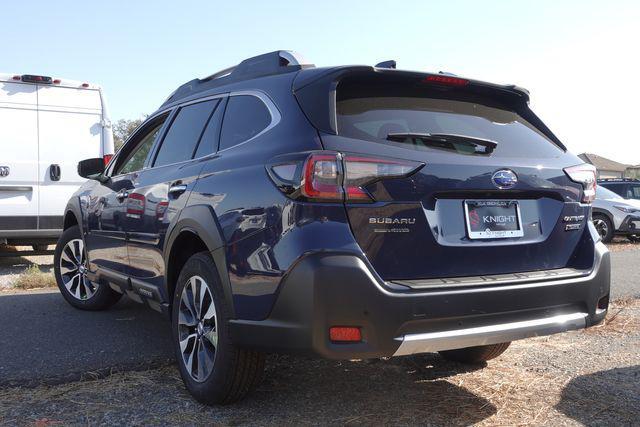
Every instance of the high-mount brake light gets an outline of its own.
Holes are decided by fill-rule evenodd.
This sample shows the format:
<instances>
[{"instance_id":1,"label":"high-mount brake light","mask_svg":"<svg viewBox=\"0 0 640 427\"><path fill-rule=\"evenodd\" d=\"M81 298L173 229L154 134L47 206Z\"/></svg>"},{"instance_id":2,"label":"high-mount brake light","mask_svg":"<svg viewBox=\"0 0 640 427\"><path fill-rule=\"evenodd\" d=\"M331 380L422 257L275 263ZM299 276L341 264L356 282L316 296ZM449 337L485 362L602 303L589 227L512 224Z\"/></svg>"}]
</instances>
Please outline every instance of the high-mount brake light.
<instances>
[{"instance_id":1,"label":"high-mount brake light","mask_svg":"<svg viewBox=\"0 0 640 427\"><path fill-rule=\"evenodd\" d=\"M19 75L14 75L12 78L12 80L19 81L23 80L21 79L23 78Z\"/></svg>"},{"instance_id":2,"label":"high-mount brake light","mask_svg":"<svg viewBox=\"0 0 640 427\"><path fill-rule=\"evenodd\" d=\"M444 85L449 86L454 86L458 87L465 86L469 84L469 80L461 78L451 76L439 75L430 75L423 80L423 82L428 83L432 83Z\"/></svg>"},{"instance_id":3,"label":"high-mount brake light","mask_svg":"<svg viewBox=\"0 0 640 427\"><path fill-rule=\"evenodd\" d=\"M308 154L302 162L289 161L275 164L268 169L270 176L279 189L292 198L302 197L306 200L320 202L340 202L344 201L359 203L374 202L373 198L364 187L379 180L404 177L418 170L424 164L419 162L346 154L329 151L320 151Z\"/></svg>"},{"instance_id":4,"label":"high-mount brake light","mask_svg":"<svg viewBox=\"0 0 640 427\"><path fill-rule=\"evenodd\" d=\"M61 79L55 79L54 81L53 79L53 84L61 84Z\"/></svg>"},{"instance_id":5,"label":"high-mount brake light","mask_svg":"<svg viewBox=\"0 0 640 427\"><path fill-rule=\"evenodd\" d=\"M564 171L571 180L581 184L583 189L582 203L591 203L595 199L597 183L597 172L595 166L586 163L583 164L565 168Z\"/></svg>"},{"instance_id":6,"label":"high-mount brake light","mask_svg":"<svg viewBox=\"0 0 640 427\"><path fill-rule=\"evenodd\" d=\"M31 75L22 75L21 77L20 75L21 81L30 83L47 84L52 84L53 81L51 77L47 76Z\"/></svg>"},{"instance_id":7,"label":"high-mount brake light","mask_svg":"<svg viewBox=\"0 0 640 427\"><path fill-rule=\"evenodd\" d=\"M82 83L81 87L86 88L88 88L90 85L87 83Z\"/></svg>"}]
</instances>

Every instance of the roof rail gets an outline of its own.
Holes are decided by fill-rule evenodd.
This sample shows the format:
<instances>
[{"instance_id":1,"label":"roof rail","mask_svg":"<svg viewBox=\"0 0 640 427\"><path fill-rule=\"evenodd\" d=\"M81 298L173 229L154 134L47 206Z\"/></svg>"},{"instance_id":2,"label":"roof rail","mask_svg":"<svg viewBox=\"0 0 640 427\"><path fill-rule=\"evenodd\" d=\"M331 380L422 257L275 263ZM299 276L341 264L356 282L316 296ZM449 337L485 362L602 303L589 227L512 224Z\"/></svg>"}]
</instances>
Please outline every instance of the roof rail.
<instances>
[{"instance_id":1,"label":"roof rail","mask_svg":"<svg viewBox=\"0 0 640 427\"><path fill-rule=\"evenodd\" d=\"M299 54L295 52L286 50L279 50L246 59L235 66L229 67L201 79L194 79L182 85L171 94L163 104L164 105L195 93L221 85L264 76L287 73L300 70L301 69L314 67L314 65L308 62Z\"/></svg>"},{"instance_id":2,"label":"roof rail","mask_svg":"<svg viewBox=\"0 0 640 427\"><path fill-rule=\"evenodd\" d=\"M599 182L640 182L640 180L635 178L600 178L596 180Z\"/></svg>"}]
</instances>

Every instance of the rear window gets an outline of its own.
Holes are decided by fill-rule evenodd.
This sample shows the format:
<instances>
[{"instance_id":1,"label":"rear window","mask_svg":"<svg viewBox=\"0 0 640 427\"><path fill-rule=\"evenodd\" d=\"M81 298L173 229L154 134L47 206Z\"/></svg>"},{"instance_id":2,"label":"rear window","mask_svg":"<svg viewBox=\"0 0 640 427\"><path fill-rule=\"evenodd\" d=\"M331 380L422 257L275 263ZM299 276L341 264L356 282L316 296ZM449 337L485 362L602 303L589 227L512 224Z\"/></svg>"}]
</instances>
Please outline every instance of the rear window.
<instances>
[{"instance_id":1,"label":"rear window","mask_svg":"<svg viewBox=\"0 0 640 427\"><path fill-rule=\"evenodd\" d=\"M438 150L470 155L485 155L495 157L532 157L541 158L558 157L563 151L534 126L515 112L494 106L485 105L474 100L454 99L407 96L406 92L398 96L394 96L387 90L384 96L376 96L374 89L370 96L365 90L361 90L362 94L354 96L352 89L349 98L341 99L339 87L336 105L338 134L348 137L427 151ZM390 134L431 134L462 136L492 141L498 144L487 154L470 151L468 143L437 144L417 138L407 138L400 142L397 135L392 142L387 139Z\"/></svg>"}]
</instances>

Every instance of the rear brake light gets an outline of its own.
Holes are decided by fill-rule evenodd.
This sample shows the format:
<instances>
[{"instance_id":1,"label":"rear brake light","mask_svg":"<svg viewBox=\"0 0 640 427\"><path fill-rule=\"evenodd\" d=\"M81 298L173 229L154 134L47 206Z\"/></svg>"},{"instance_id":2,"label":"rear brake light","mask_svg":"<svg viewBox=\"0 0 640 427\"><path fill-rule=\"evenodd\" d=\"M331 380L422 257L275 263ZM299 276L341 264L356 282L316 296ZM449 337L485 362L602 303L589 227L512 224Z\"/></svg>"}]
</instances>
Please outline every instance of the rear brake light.
<instances>
[{"instance_id":1,"label":"rear brake light","mask_svg":"<svg viewBox=\"0 0 640 427\"><path fill-rule=\"evenodd\" d=\"M595 198L597 183L596 177L597 173L596 168L592 165L587 163L566 168L563 170L572 181L582 184L583 190L582 203L591 203Z\"/></svg>"},{"instance_id":2,"label":"rear brake light","mask_svg":"<svg viewBox=\"0 0 640 427\"><path fill-rule=\"evenodd\" d=\"M449 86L465 86L469 84L468 80L456 77L451 76L439 75L432 75L425 78L422 82L429 83L434 83Z\"/></svg>"},{"instance_id":3,"label":"rear brake light","mask_svg":"<svg viewBox=\"0 0 640 427\"><path fill-rule=\"evenodd\" d=\"M105 168L107 167L113 156L113 154L105 154L103 157Z\"/></svg>"},{"instance_id":4,"label":"rear brake light","mask_svg":"<svg viewBox=\"0 0 640 427\"><path fill-rule=\"evenodd\" d=\"M308 154L300 168L300 162L280 163L268 168L271 178L280 189L291 198L302 197L307 200L329 202L373 202L374 200L364 187L382 179L405 177L417 171L423 164L418 162L365 156L349 155L328 151L322 151Z\"/></svg>"},{"instance_id":5,"label":"rear brake light","mask_svg":"<svg viewBox=\"0 0 640 427\"><path fill-rule=\"evenodd\" d=\"M341 173L338 153L332 153L330 154L311 154L306 160L303 171L302 191L302 195L309 199L331 201L342 201L343 195L341 184Z\"/></svg>"}]
</instances>

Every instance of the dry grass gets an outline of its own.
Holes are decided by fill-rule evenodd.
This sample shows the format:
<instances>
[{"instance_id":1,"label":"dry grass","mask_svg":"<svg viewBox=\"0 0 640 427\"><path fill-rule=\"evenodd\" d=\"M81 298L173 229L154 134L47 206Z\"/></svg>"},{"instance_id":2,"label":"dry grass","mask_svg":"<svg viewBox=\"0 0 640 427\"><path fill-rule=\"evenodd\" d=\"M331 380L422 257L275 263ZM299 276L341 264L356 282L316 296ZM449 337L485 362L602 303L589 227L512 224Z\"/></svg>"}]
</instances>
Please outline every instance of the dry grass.
<instances>
[{"instance_id":1,"label":"dry grass","mask_svg":"<svg viewBox=\"0 0 640 427\"><path fill-rule=\"evenodd\" d=\"M52 288L57 286L53 273L45 273L41 271L38 265L32 263L14 282L12 287L19 289L26 290L44 288Z\"/></svg>"},{"instance_id":2,"label":"dry grass","mask_svg":"<svg viewBox=\"0 0 640 427\"><path fill-rule=\"evenodd\" d=\"M115 373L106 378L32 389L16 388L0 389L0 425L40 424L181 425L300 425L333 424L380 425L393 424L416 425L633 425L640 420L640 329L636 326L640 318L640 301L629 299L613 302L607 321L599 328L515 342L505 354L483 366L469 367L445 361L435 354L376 361L340 361L271 357L266 381L251 397L236 405L210 408L198 404L186 392L174 366L140 372Z\"/></svg>"}]
</instances>

